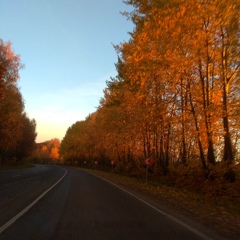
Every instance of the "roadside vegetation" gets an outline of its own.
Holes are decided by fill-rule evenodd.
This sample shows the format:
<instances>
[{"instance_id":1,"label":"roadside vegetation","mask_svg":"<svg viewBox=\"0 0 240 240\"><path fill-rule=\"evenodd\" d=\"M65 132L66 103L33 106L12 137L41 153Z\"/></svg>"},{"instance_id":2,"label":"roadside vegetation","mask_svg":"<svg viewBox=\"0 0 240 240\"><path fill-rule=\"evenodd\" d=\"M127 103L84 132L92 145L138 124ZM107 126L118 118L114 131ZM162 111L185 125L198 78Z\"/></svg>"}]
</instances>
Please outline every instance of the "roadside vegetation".
<instances>
[{"instance_id":1,"label":"roadside vegetation","mask_svg":"<svg viewBox=\"0 0 240 240\"><path fill-rule=\"evenodd\" d=\"M116 65L117 75L107 80L103 96L96 111L92 113L83 121L78 121L69 127L61 143L56 138L36 145L36 123L34 119L30 119L24 109L24 101L18 86L19 72L23 67L19 56L14 53L9 42L0 41L0 167L8 168L32 161L38 163L64 164L115 173L119 176L133 177L147 186L165 187L177 189L181 192L190 192L217 204L227 203L239 210L240 190L240 74L240 2L236 0L189 1L185 0L126 0L125 3L133 7L133 12L123 14L136 25L129 41L114 45L118 59Z\"/></svg>"},{"instance_id":2,"label":"roadside vegetation","mask_svg":"<svg viewBox=\"0 0 240 240\"><path fill-rule=\"evenodd\" d=\"M19 72L23 67L20 61L20 56L15 54L12 50L10 42L5 42L0 39L0 168L18 166L27 161L35 145L36 132L36 123L34 119L30 119L24 109L24 101L18 86L19 77Z\"/></svg>"},{"instance_id":3,"label":"roadside vegetation","mask_svg":"<svg viewBox=\"0 0 240 240\"><path fill-rule=\"evenodd\" d=\"M18 86L19 72L22 67L19 55L15 55L11 48L11 44L0 41L0 168L20 165L29 161L29 156L36 163L63 164L98 170L97 174L102 175L133 189L137 189L147 195L171 202L176 206L194 212L195 216L203 217L208 224L213 223L215 227L220 226L222 230L231 235L240 232L236 227L240 224L240 112L240 0L189 1L185 0L126 0L125 3L133 7L133 12L123 14L136 25L129 41L114 45L118 59L116 65L117 75L107 80L103 96L96 111L92 113L83 121L78 121L69 127L61 143L57 138L35 145L36 121L28 117L24 109L24 101Z\"/></svg>"},{"instance_id":4,"label":"roadside vegetation","mask_svg":"<svg viewBox=\"0 0 240 240\"><path fill-rule=\"evenodd\" d=\"M62 163L60 158L59 155L59 149L61 144L60 140L55 138L45 142L37 143L36 144L34 151L32 152L31 159L33 163L44 164L58 164Z\"/></svg>"},{"instance_id":5,"label":"roadside vegetation","mask_svg":"<svg viewBox=\"0 0 240 240\"><path fill-rule=\"evenodd\" d=\"M189 190L215 198L238 202L240 198L239 188L240 141L240 94L240 20L239 16L240 8L240 1L215 0L210 1L162 0L128 0L124 2L134 7L131 13L122 13L135 24L130 40L115 46L118 59L116 65L117 75L106 82L104 97L100 100L98 108L83 121L79 121L70 126L61 144L60 151L60 156L66 164L92 168L108 169L124 175L145 178L146 168L150 178L165 184ZM147 166L146 161L151 162Z\"/></svg>"},{"instance_id":6,"label":"roadside vegetation","mask_svg":"<svg viewBox=\"0 0 240 240\"><path fill-rule=\"evenodd\" d=\"M240 2L236 0L230 1L224 0L202 1L170 0L126 0L125 2L133 7L132 13L122 13L135 24L135 30L130 33L131 39L115 46L118 57L116 65L117 75L106 82L104 97L100 100L98 108L83 121L78 121L69 127L62 141L59 152L62 163L73 166L79 166L95 174L108 179L155 202L169 206L174 210L182 212L199 221L230 239L239 239L240 209L240 95Z\"/></svg>"}]
</instances>

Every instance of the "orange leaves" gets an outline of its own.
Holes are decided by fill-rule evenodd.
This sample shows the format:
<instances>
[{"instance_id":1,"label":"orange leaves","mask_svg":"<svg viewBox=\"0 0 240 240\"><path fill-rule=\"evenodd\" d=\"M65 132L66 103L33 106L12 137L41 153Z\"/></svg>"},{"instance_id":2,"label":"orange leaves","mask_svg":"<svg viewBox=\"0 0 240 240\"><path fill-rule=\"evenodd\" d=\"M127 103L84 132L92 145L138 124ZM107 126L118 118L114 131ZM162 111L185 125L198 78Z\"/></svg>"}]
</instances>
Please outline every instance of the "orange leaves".
<instances>
[{"instance_id":1,"label":"orange leaves","mask_svg":"<svg viewBox=\"0 0 240 240\"><path fill-rule=\"evenodd\" d=\"M38 143L36 144L36 148L32 155L36 162L43 163L56 163L58 162L60 157L59 156L60 141L57 139L51 139L53 140L46 141L42 143Z\"/></svg>"},{"instance_id":2,"label":"orange leaves","mask_svg":"<svg viewBox=\"0 0 240 240\"><path fill-rule=\"evenodd\" d=\"M197 134L201 131L199 140L206 150L203 151L210 151L212 134L216 140L221 128L222 82L221 58L222 48L218 38L219 30L224 25L224 29L232 29L227 33L239 32L239 27L233 24L233 19L239 17L235 9L239 9L239 2L217 1L195 3L191 1L168 1L168 4L159 5L155 9L153 5L144 11L142 21L137 23L136 29L132 35L131 42L123 44L122 53L123 59L126 59L124 68L124 72L130 82L139 86L136 96L138 103L145 101L145 112L144 119L148 119L148 113L151 112L152 116L164 116L169 111L178 111L172 115L179 118L181 115L178 109L182 109L182 115L191 112L194 116ZM230 52L233 48L227 49L229 56L234 56L235 59L227 59L234 64L226 65L227 60L224 59L226 69L223 73L229 73L233 72L234 65L240 59ZM173 107L160 108L164 112L156 112L155 106L167 104ZM228 39L232 44L236 44L234 38L229 38L229 34ZM183 84L180 86L180 79L183 79ZM223 144L220 140L217 144L221 145ZM224 11L224 18L221 12ZM226 88L228 93L228 84ZM185 121L186 117L181 119ZM192 86L187 88L187 85ZM169 112L167 115L171 116Z\"/></svg>"},{"instance_id":3,"label":"orange leaves","mask_svg":"<svg viewBox=\"0 0 240 240\"><path fill-rule=\"evenodd\" d=\"M11 48L11 42L4 43L0 38L0 159L6 162L10 161L12 157L18 158L18 160L24 157L28 156L32 149L35 142L35 127L36 127L26 115L24 112L24 103L21 94L17 85L17 81L19 80L19 70L22 66L19 55L15 55Z\"/></svg>"},{"instance_id":4,"label":"orange leaves","mask_svg":"<svg viewBox=\"0 0 240 240\"><path fill-rule=\"evenodd\" d=\"M20 57L19 55L15 55L11 48L11 43L9 42L6 43L4 42L0 39L0 80L5 82L5 84L15 84L19 79L19 71L23 66L20 62Z\"/></svg>"},{"instance_id":5,"label":"orange leaves","mask_svg":"<svg viewBox=\"0 0 240 240\"><path fill-rule=\"evenodd\" d=\"M149 6L145 6L141 0L127 1L137 7L132 14L135 20L136 27L129 42L122 43L115 47L119 57L116 66L119 75L107 82L107 86L104 92L104 96L97 111L83 123L79 124L83 127L84 133L73 126L71 131L67 132L65 141L69 143L68 152L73 147L76 153L84 153L84 157L101 159L113 160L120 164L122 168L124 162L141 169L140 160L145 157L152 157L155 161L154 171L167 173L169 161L186 164L190 161L201 162L204 168L222 159L224 144L223 137L223 72L229 89L227 98L229 121L232 136L236 136L238 129L233 123L239 122L239 117L233 109L239 99L238 89L239 77L239 53L239 41L236 41L236 34L240 27L234 24L234 19L239 17L235 8L237 8L237 1L218 0L197 2L181 0L155 1L150 1ZM233 8L232 15L222 19L220 3L224 5L226 15ZM225 34L223 42L220 29ZM86 154L90 148L92 154ZM225 54L223 59L223 49Z\"/></svg>"},{"instance_id":6,"label":"orange leaves","mask_svg":"<svg viewBox=\"0 0 240 240\"><path fill-rule=\"evenodd\" d=\"M49 157L52 159L59 159L59 148L57 147L53 147L51 150Z\"/></svg>"}]
</instances>

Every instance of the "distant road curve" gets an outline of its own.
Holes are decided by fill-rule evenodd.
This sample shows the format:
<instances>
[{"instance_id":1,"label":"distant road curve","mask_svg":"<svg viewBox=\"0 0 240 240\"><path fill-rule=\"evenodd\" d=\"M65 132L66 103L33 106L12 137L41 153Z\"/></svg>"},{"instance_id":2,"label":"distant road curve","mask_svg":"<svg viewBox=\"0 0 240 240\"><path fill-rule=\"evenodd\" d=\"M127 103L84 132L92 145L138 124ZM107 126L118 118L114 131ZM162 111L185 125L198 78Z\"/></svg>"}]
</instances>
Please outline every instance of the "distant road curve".
<instances>
[{"instance_id":1,"label":"distant road curve","mask_svg":"<svg viewBox=\"0 0 240 240\"><path fill-rule=\"evenodd\" d=\"M39 186L47 183L45 182L56 182L62 178L62 180L12 225L0 234L0 239L9 240L26 240L30 239L41 240L46 240L50 239L59 240L82 240L130 240L134 239L143 240L182 240L197 240L224 239L205 229L200 226L193 225L189 219L185 222L174 217L135 196L135 195L120 187L100 178L79 169L68 167L64 168L52 166L43 166L39 170L50 174L45 173L43 178L36 180L35 185L40 180ZM48 181L47 176L52 180Z\"/></svg>"}]
</instances>

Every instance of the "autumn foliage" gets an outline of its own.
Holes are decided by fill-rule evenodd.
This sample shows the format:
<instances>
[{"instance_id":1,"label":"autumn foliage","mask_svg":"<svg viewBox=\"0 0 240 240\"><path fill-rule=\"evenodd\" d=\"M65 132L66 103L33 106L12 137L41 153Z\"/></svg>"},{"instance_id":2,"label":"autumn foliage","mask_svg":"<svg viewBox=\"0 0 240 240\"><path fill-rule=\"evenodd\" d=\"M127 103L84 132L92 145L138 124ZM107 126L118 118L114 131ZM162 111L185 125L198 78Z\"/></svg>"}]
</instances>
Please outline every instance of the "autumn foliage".
<instances>
[{"instance_id":1,"label":"autumn foliage","mask_svg":"<svg viewBox=\"0 0 240 240\"><path fill-rule=\"evenodd\" d=\"M62 142L60 150L61 156L68 162L77 161L79 165L110 167L112 160L116 162L115 170L127 172L133 175L140 175L145 172L144 159L150 158L154 161L149 170L156 176L168 176L169 181L179 184L187 184L191 182L197 186L199 182L210 181L216 183L221 180L229 183L239 181L239 172L236 168L239 163L240 91L240 2L236 0L189 1L185 0L126 0L125 3L133 6L134 10L130 13L123 13L136 25L129 41L121 43L115 47L118 57L116 67L118 74L108 81L97 111L88 116L85 121L76 122L68 130Z\"/></svg>"},{"instance_id":2,"label":"autumn foliage","mask_svg":"<svg viewBox=\"0 0 240 240\"><path fill-rule=\"evenodd\" d=\"M59 152L60 144L61 144L59 139L51 139L51 140L39 143L37 143L33 152L31 156L32 160L34 163L47 164L57 164L61 163L61 160L59 156Z\"/></svg>"},{"instance_id":3,"label":"autumn foliage","mask_svg":"<svg viewBox=\"0 0 240 240\"><path fill-rule=\"evenodd\" d=\"M4 164L7 165L11 164L15 164L21 161L30 155L34 147L36 135L36 123L34 119L30 120L24 110L24 102L20 91L17 84L19 79L19 71L22 67L19 55L15 55L11 48L11 44L9 42L5 43L0 38L0 165Z\"/></svg>"}]
</instances>

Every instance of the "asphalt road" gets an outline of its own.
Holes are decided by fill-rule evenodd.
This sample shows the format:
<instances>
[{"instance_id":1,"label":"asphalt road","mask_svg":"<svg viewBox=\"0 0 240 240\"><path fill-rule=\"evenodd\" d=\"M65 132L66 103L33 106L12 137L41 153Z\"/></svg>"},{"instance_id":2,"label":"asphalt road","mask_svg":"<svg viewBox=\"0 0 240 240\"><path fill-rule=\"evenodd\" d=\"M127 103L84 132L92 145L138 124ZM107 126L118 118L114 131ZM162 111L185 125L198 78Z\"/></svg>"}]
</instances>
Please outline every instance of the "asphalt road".
<instances>
[{"instance_id":1,"label":"asphalt road","mask_svg":"<svg viewBox=\"0 0 240 240\"><path fill-rule=\"evenodd\" d=\"M53 239L72 240L70 239L85 240L129 240L141 240L145 239L150 240L160 239L165 240L175 240L182 239L186 240L215 239L221 239L215 236L209 237L207 233L193 227L183 222L174 216L169 215L162 211L110 183L90 174L75 168L64 168L53 166L39 166L28 170L8 171L0 172L0 229L4 224L15 216L30 204L39 196L46 194L24 214L1 233L0 231L0 239L13 240L30 240L37 239L42 240ZM45 191L57 183L58 184L47 193Z\"/></svg>"}]
</instances>

